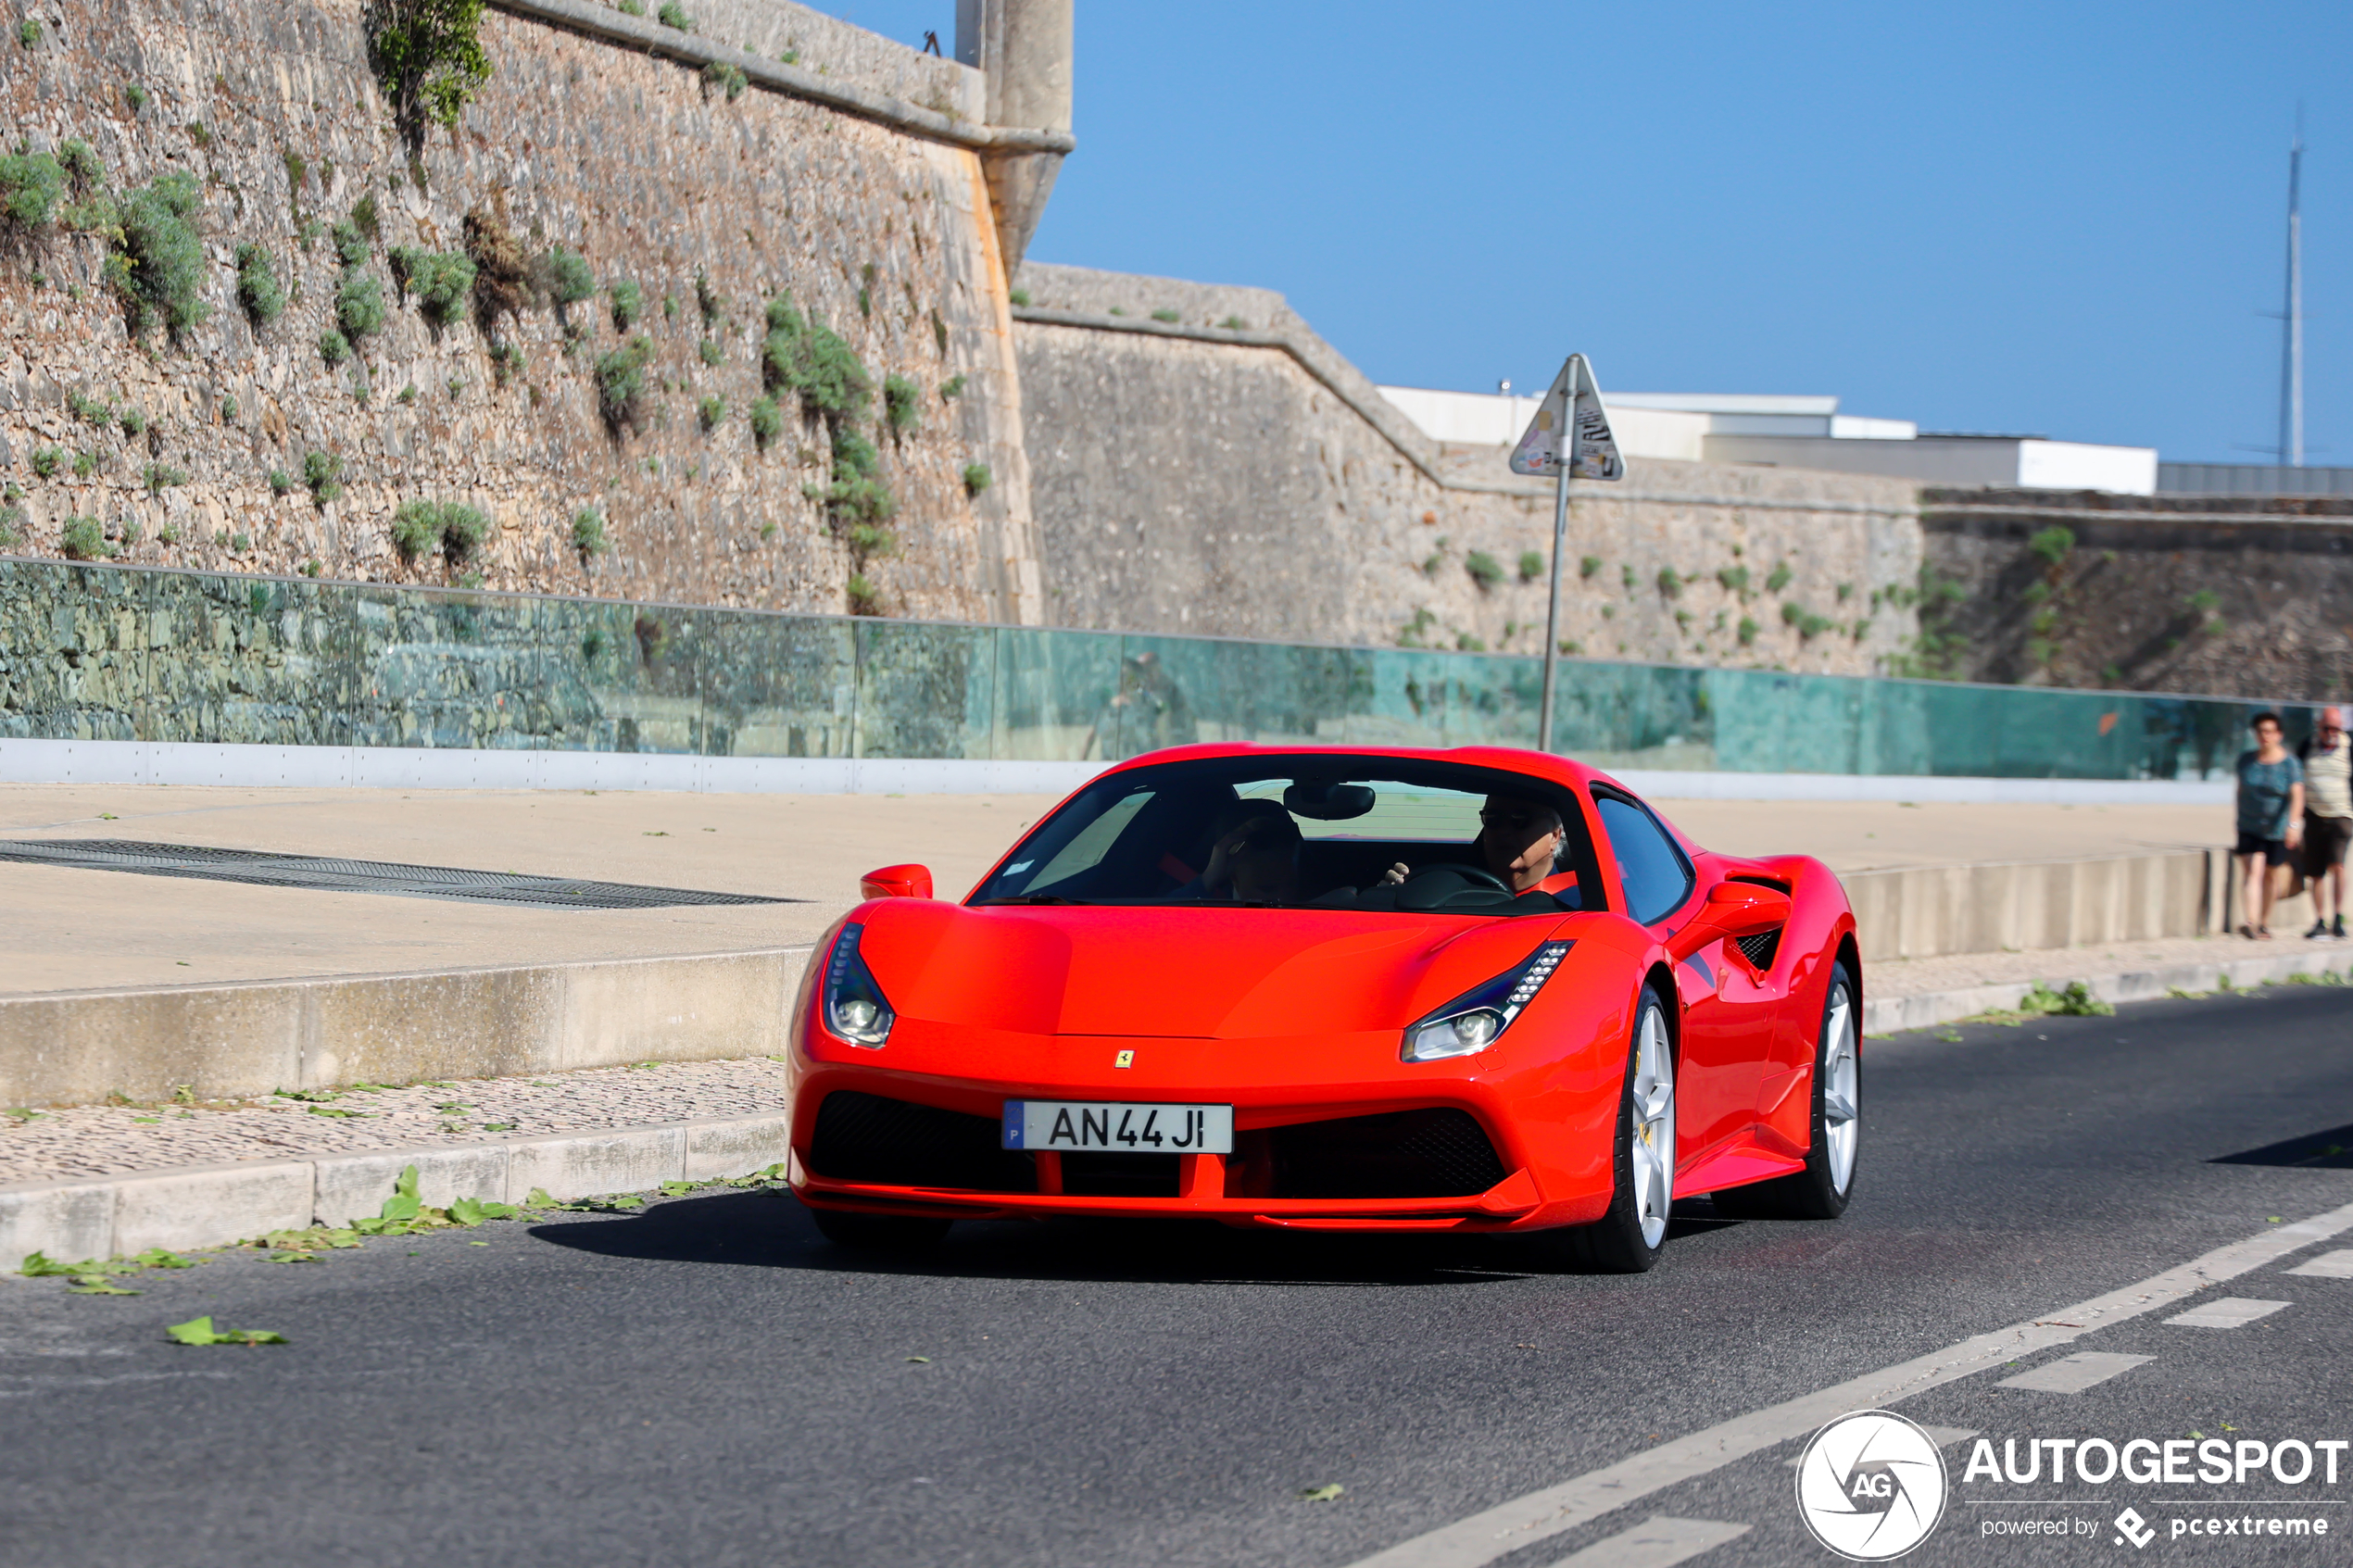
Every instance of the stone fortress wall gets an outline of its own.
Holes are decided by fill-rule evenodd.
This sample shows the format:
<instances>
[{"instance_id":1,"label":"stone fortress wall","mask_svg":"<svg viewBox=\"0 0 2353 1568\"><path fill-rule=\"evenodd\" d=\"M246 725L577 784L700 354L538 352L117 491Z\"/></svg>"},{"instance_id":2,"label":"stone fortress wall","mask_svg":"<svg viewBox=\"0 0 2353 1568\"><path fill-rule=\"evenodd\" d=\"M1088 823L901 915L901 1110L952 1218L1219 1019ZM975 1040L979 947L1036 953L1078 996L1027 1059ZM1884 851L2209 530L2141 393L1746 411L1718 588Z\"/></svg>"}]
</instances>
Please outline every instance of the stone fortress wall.
<instances>
[{"instance_id":1,"label":"stone fortress wall","mask_svg":"<svg viewBox=\"0 0 2353 1568\"><path fill-rule=\"evenodd\" d=\"M697 0L691 34L587 0L504 0L485 12L482 38L496 69L453 131L434 130L412 154L370 68L360 0L53 0L0 49L0 92L18 134L36 151L86 143L116 202L173 174L195 181L199 322L138 335L103 275L115 242L94 228L14 225L0 251L0 468L19 491L6 523L19 551L58 553L73 519L94 521L114 558L137 563L391 582L476 581L496 587L838 612L861 567L886 613L1029 622L1038 617L1037 567L1001 257L981 165L978 74L777 0ZM763 389L764 309L780 296L846 340L875 384L859 430L897 507L881 546L860 552L817 495L837 476L826 426L782 393L782 429L762 447L747 418ZM511 314L464 302L438 327L395 285L393 250L466 251L470 215L531 270ZM422 498L480 508L492 533L458 560L431 548L405 560L390 527L400 505ZM351 282L383 298L384 322L335 365L320 346ZM266 256L287 301L266 324L239 307L237 256L248 245ZM598 367L642 338L642 392L623 424L607 419ZM547 257L560 245L585 258L597 288L567 307L551 303ZM880 419L882 386L894 374L918 393L903 429ZM576 548L574 522L594 510L610 543L602 555ZM349 261L338 254L335 224L367 229ZM339 470L332 485L306 484L306 460ZM634 322L614 290L640 299Z\"/></svg>"},{"instance_id":2,"label":"stone fortress wall","mask_svg":"<svg viewBox=\"0 0 2353 1568\"><path fill-rule=\"evenodd\" d=\"M1050 624L1541 653L1554 517L1553 483L1511 476L1503 448L1453 448L1430 440L1272 292L1027 263L1017 275L1014 317ZM1922 547L1914 485L1903 480L1637 458L1624 482L1574 486L1561 636L1573 651L1598 658L1863 674L1881 672L1910 646Z\"/></svg>"}]
</instances>

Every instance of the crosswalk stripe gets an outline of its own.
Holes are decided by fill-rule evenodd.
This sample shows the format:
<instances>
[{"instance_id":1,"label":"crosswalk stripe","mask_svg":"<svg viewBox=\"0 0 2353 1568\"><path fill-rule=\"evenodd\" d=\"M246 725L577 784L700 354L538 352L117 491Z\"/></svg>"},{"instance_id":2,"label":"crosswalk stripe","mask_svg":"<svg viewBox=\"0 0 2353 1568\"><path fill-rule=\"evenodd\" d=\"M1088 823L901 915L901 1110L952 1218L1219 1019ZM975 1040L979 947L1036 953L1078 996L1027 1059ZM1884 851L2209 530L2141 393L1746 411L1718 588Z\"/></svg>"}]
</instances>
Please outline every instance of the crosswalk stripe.
<instances>
[{"instance_id":1,"label":"crosswalk stripe","mask_svg":"<svg viewBox=\"0 0 2353 1568\"><path fill-rule=\"evenodd\" d=\"M2189 1311L2163 1320L2169 1325L2228 1328L2240 1326L2267 1316L2290 1305L2288 1301L2225 1297L2205 1302Z\"/></svg>"},{"instance_id":2,"label":"crosswalk stripe","mask_svg":"<svg viewBox=\"0 0 2353 1568\"><path fill-rule=\"evenodd\" d=\"M2156 1358L2144 1355L2095 1352L2080 1352L2001 1381L1996 1386L2045 1392L2073 1394L2081 1392Z\"/></svg>"},{"instance_id":3,"label":"crosswalk stripe","mask_svg":"<svg viewBox=\"0 0 2353 1568\"><path fill-rule=\"evenodd\" d=\"M2301 1266L2284 1272L2290 1274L2329 1278L2353 1278L2353 1249L2334 1249L2322 1254Z\"/></svg>"},{"instance_id":4,"label":"crosswalk stripe","mask_svg":"<svg viewBox=\"0 0 2353 1568\"><path fill-rule=\"evenodd\" d=\"M1359 1560L1352 1568L1479 1568L1530 1544L1812 1431L1842 1414L1888 1404L2163 1309L2214 1286L2274 1263L2287 1255L2353 1230L2353 1204L2292 1223L2275 1226L2107 1294L1919 1356L1647 1448L1627 1458L1464 1516Z\"/></svg>"},{"instance_id":5,"label":"crosswalk stripe","mask_svg":"<svg viewBox=\"0 0 2353 1568\"><path fill-rule=\"evenodd\" d=\"M1748 1532L1752 1525L1655 1515L1641 1524L1587 1547L1554 1563L1551 1568L1670 1568Z\"/></svg>"}]
</instances>

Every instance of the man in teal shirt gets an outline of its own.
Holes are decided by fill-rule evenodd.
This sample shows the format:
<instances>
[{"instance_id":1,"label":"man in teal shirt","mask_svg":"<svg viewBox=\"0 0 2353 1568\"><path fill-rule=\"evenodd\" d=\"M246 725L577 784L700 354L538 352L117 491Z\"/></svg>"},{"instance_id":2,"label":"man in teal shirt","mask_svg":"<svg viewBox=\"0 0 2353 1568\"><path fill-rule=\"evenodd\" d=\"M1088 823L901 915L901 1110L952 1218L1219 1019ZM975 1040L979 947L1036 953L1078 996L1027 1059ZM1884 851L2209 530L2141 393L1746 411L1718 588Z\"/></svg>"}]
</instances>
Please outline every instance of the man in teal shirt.
<instances>
[{"instance_id":1,"label":"man in teal shirt","mask_svg":"<svg viewBox=\"0 0 2353 1568\"><path fill-rule=\"evenodd\" d=\"M2258 746L2240 755L2236 764L2236 855L2243 863L2242 922L2239 935L2253 939L2272 940L2268 922L2278 892L2275 870L2288 864L2302 837L2304 790L2302 764L2283 744L2283 726L2279 714L2264 710L2251 721Z\"/></svg>"}]
</instances>

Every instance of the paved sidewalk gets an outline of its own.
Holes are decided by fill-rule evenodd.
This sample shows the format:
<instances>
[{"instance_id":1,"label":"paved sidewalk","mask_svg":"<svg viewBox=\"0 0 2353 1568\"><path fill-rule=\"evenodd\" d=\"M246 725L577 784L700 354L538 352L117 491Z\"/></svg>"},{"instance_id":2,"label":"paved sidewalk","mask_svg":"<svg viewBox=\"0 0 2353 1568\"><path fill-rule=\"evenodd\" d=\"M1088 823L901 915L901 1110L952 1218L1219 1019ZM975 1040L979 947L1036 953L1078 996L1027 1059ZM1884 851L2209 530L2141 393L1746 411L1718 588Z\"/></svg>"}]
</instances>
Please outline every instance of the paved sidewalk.
<instances>
[{"instance_id":1,"label":"paved sidewalk","mask_svg":"<svg viewBox=\"0 0 2353 1568\"><path fill-rule=\"evenodd\" d=\"M353 858L762 895L803 902L642 909L547 909L166 878L104 871L0 862L0 905L27 916L0 924L0 995L140 988L777 948L808 943L855 900L858 875L879 865L912 860L931 866L941 897L957 897L1053 802L1050 797L735 796L614 792L282 790L119 785L0 785L0 837L108 838ZM2112 856L2220 842L2222 814L2202 808L1693 801L1671 803L1669 815L1703 844L1733 853L1809 852L1843 872L1902 866Z\"/></svg>"}]
</instances>

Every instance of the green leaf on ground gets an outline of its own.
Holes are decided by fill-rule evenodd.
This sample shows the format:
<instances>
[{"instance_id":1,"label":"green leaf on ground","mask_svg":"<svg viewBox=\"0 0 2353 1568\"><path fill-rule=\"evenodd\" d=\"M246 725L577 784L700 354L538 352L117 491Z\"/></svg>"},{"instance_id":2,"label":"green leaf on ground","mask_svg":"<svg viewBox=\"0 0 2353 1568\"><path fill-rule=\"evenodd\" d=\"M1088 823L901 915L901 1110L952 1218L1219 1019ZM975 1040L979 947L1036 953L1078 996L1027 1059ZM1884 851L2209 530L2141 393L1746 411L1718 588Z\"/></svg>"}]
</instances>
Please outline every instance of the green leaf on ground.
<instances>
[{"instance_id":1,"label":"green leaf on ground","mask_svg":"<svg viewBox=\"0 0 2353 1568\"><path fill-rule=\"evenodd\" d=\"M183 1269L196 1266L195 1261L182 1257L162 1248L150 1248L135 1255L133 1261L145 1268Z\"/></svg>"},{"instance_id":2,"label":"green leaf on ground","mask_svg":"<svg viewBox=\"0 0 2353 1568\"><path fill-rule=\"evenodd\" d=\"M632 1210L644 1207L645 1199L642 1196L634 1194L610 1195L595 1201L598 1207L612 1210Z\"/></svg>"},{"instance_id":3,"label":"green leaf on ground","mask_svg":"<svg viewBox=\"0 0 2353 1568\"><path fill-rule=\"evenodd\" d=\"M273 1098L283 1098L302 1102L321 1103L331 1101L340 1097L338 1092L331 1089L313 1089L291 1091L281 1089L273 1092Z\"/></svg>"},{"instance_id":4,"label":"green leaf on ground","mask_svg":"<svg viewBox=\"0 0 2353 1568\"><path fill-rule=\"evenodd\" d=\"M335 1108L313 1104L307 1107L308 1113L320 1116L342 1119L369 1119L369 1114L346 1109Z\"/></svg>"},{"instance_id":5,"label":"green leaf on ground","mask_svg":"<svg viewBox=\"0 0 2353 1568\"><path fill-rule=\"evenodd\" d=\"M142 1294L137 1290L120 1287L109 1284L106 1275L101 1273L83 1273L70 1276L69 1294L126 1296Z\"/></svg>"},{"instance_id":6,"label":"green leaf on ground","mask_svg":"<svg viewBox=\"0 0 2353 1568\"><path fill-rule=\"evenodd\" d=\"M501 1220L516 1217L521 1211L516 1206L490 1200L463 1198L452 1203L447 1211L450 1220L457 1224L472 1227L489 1220Z\"/></svg>"},{"instance_id":7,"label":"green leaf on ground","mask_svg":"<svg viewBox=\"0 0 2353 1568\"><path fill-rule=\"evenodd\" d=\"M1320 1486L1302 1489L1299 1495L1305 1500L1326 1502L1336 1500L1345 1493L1345 1487L1339 1484L1327 1484Z\"/></svg>"},{"instance_id":8,"label":"green leaf on ground","mask_svg":"<svg viewBox=\"0 0 2353 1568\"><path fill-rule=\"evenodd\" d=\"M455 1115L459 1112L470 1110L476 1108L470 1102L450 1101L437 1104L433 1108L437 1111L446 1115Z\"/></svg>"},{"instance_id":9,"label":"green leaf on ground","mask_svg":"<svg viewBox=\"0 0 2353 1568\"><path fill-rule=\"evenodd\" d=\"M272 1264L314 1263L319 1261L315 1255L308 1251L282 1251L273 1253L266 1260Z\"/></svg>"},{"instance_id":10,"label":"green leaf on ground","mask_svg":"<svg viewBox=\"0 0 2353 1568\"><path fill-rule=\"evenodd\" d=\"M909 1363L929 1364L930 1358L919 1356L910 1356L905 1359Z\"/></svg>"},{"instance_id":11,"label":"green leaf on ground","mask_svg":"<svg viewBox=\"0 0 2353 1568\"><path fill-rule=\"evenodd\" d=\"M700 1184L680 1181L667 1181L661 1184L660 1191L665 1196L673 1197L686 1195L696 1191Z\"/></svg>"},{"instance_id":12,"label":"green leaf on ground","mask_svg":"<svg viewBox=\"0 0 2353 1568\"><path fill-rule=\"evenodd\" d=\"M541 1209L558 1207L558 1201L543 1188L535 1186L527 1194L522 1206L527 1209Z\"/></svg>"},{"instance_id":13,"label":"green leaf on ground","mask_svg":"<svg viewBox=\"0 0 2353 1568\"><path fill-rule=\"evenodd\" d=\"M82 1272L88 1264L69 1265L47 1259L43 1251L36 1250L25 1258L20 1264L19 1273L26 1277L41 1277L56 1275L68 1275Z\"/></svg>"},{"instance_id":14,"label":"green leaf on ground","mask_svg":"<svg viewBox=\"0 0 2353 1568\"><path fill-rule=\"evenodd\" d=\"M192 1346L205 1346L220 1344L285 1344L289 1342L283 1335L273 1331L235 1329L216 1331L211 1316L208 1315L166 1327L167 1336L176 1343Z\"/></svg>"},{"instance_id":15,"label":"green leaf on ground","mask_svg":"<svg viewBox=\"0 0 2353 1568\"><path fill-rule=\"evenodd\" d=\"M493 1123L484 1124L484 1131L492 1133L514 1130L516 1123L510 1122L508 1123Z\"/></svg>"}]
</instances>

